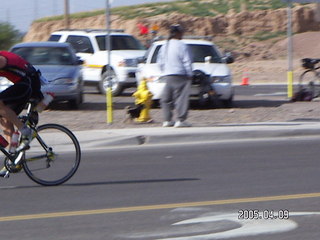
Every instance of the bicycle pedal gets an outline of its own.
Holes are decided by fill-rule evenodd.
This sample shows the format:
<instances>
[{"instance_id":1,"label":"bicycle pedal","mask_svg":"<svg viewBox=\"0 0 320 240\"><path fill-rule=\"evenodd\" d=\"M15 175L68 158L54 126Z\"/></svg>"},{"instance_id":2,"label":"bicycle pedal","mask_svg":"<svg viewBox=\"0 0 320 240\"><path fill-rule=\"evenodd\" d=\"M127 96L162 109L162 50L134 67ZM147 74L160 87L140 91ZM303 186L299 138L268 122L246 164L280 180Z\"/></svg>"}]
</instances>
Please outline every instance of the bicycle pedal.
<instances>
[{"instance_id":1,"label":"bicycle pedal","mask_svg":"<svg viewBox=\"0 0 320 240\"><path fill-rule=\"evenodd\" d=\"M19 153L16 158L14 162L15 165L18 165L21 161L24 154L23 152L19 152Z\"/></svg>"},{"instance_id":2,"label":"bicycle pedal","mask_svg":"<svg viewBox=\"0 0 320 240\"><path fill-rule=\"evenodd\" d=\"M10 177L10 173L11 172L7 171L3 178L9 178Z\"/></svg>"}]
</instances>

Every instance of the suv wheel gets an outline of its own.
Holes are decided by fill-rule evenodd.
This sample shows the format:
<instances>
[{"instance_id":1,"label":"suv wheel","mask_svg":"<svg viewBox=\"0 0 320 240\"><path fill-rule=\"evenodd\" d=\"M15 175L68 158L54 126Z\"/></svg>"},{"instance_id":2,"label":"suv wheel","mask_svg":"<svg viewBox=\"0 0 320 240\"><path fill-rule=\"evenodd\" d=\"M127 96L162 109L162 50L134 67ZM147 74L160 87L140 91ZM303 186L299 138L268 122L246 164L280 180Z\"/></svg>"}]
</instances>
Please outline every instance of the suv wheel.
<instances>
[{"instance_id":1,"label":"suv wheel","mask_svg":"<svg viewBox=\"0 0 320 240\"><path fill-rule=\"evenodd\" d=\"M73 100L69 100L69 105L71 109L79 109L79 105L80 105L79 99L71 99Z\"/></svg>"},{"instance_id":2,"label":"suv wheel","mask_svg":"<svg viewBox=\"0 0 320 240\"><path fill-rule=\"evenodd\" d=\"M123 87L121 83L119 83L118 79L114 71L111 68L110 73L112 84L112 92L113 96L117 96L121 94L123 91ZM106 94L108 84L108 80L107 71L105 71L102 75L101 80L99 83L98 88L99 92L103 94Z\"/></svg>"}]
</instances>

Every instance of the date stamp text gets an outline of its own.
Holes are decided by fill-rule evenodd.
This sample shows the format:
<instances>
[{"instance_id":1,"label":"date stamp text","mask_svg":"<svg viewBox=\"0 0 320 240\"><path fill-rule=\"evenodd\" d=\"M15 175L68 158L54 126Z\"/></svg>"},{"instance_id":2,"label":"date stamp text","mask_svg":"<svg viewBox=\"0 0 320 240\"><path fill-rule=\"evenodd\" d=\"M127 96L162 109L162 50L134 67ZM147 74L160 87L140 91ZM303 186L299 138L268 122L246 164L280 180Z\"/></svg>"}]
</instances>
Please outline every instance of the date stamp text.
<instances>
[{"instance_id":1,"label":"date stamp text","mask_svg":"<svg viewBox=\"0 0 320 240\"><path fill-rule=\"evenodd\" d=\"M278 210L273 210L267 209L263 210L253 209L240 209L238 212L238 219L241 220L274 220L276 219L285 220L289 219L290 215L289 210L284 209Z\"/></svg>"}]
</instances>

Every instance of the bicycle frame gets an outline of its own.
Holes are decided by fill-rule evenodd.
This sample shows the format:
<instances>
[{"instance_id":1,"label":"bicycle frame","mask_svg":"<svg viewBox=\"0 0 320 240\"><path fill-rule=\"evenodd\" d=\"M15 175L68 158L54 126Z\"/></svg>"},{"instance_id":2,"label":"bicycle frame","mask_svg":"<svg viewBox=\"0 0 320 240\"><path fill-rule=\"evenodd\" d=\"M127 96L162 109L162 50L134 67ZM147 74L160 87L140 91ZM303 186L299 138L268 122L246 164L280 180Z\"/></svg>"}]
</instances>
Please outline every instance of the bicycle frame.
<instances>
[{"instance_id":1,"label":"bicycle frame","mask_svg":"<svg viewBox=\"0 0 320 240\"><path fill-rule=\"evenodd\" d=\"M0 151L9 159L13 162L15 162L15 160L17 156L10 154L4 147L0 146Z\"/></svg>"}]
</instances>

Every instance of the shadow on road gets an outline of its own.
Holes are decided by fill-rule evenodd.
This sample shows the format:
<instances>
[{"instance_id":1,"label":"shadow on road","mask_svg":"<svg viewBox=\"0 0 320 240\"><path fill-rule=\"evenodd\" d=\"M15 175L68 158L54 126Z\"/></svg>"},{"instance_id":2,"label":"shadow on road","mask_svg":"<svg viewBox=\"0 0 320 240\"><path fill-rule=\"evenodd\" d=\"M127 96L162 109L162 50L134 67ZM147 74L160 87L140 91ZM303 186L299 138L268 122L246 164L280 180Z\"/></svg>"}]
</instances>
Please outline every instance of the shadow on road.
<instances>
[{"instance_id":1,"label":"shadow on road","mask_svg":"<svg viewBox=\"0 0 320 240\"><path fill-rule=\"evenodd\" d=\"M51 104L49 108L50 110L65 111L71 111L69 110L78 111L102 111L106 110L106 103L104 102L85 102L80 105L77 109L70 107L69 103L65 102L58 102L60 103L55 103ZM121 110L125 109L126 106L132 106L135 104L132 102L126 101L128 102L113 102L113 104L112 106L114 110Z\"/></svg>"},{"instance_id":2,"label":"shadow on road","mask_svg":"<svg viewBox=\"0 0 320 240\"><path fill-rule=\"evenodd\" d=\"M287 100L275 100L257 99L252 99L248 100L236 100L235 99L233 108L250 108L265 107L269 107L274 108L272 107L277 107L290 102Z\"/></svg>"},{"instance_id":3,"label":"shadow on road","mask_svg":"<svg viewBox=\"0 0 320 240\"><path fill-rule=\"evenodd\" d=\"M231 106L225 106L221 103L216 103L212 106L202 106L196 101L190 101L190 110L210 110L214 109L233 108L239 108L246 109L262 107L268 107L273 108L277 107L290 102L286 100L263 100L254 99L250 100L235 100ZM78 109L71 108L67 102L61 102L59 103L55 103L49 106L51 110L66 111L72 110L75 111L102 111L106 110L106 102L85 102L80 105ZM128 106L133 106L135 102L130 99L125 100L127 101L117 101L117 97L112 105L114 110L124 110ZM158 104L153 107L153 109L159 109L161 105Z\"/></svg>"},{"instance_id":4,"label":"shadow on road","mask_svg":"<svg viewBox=\"0 0 320 240\"><path fill-rule=\"evenodd\" d=\"M109 185L120 184L144 184L153 183L174 182L193 181L197 181L201 179L195 178L174 178L172 179L153 179L137 180L133 180L113 181L106 181L96 182L76 183L65 183L61 185L60 186L87 186ZM29 185L27 186L17 186L11 187L13 186L4 187L0 188L3 190L22 189L35 188L39 188L44 186L38 185Z\"/></svg>"},{"instance_id":5,"label":"shadow on road","mask_svg":"<svg viewBox=\"0 0 320 240\"><path fill-rule=\"evenodd\" d=\"M133 180L115 181L98 182L84 183L73 183L67 184L69 183L64 184L64 186L91 186L104 185L123 184L139 184L152 183L171 182L191 181L197 181L201 179L195 178L178 178L176 179L155 179L137 180Z\"/></svg>"}]
</instances>

